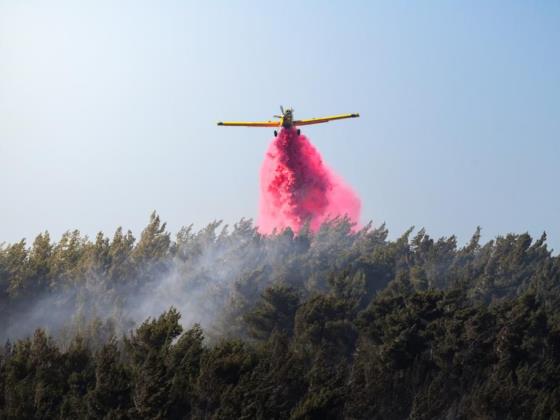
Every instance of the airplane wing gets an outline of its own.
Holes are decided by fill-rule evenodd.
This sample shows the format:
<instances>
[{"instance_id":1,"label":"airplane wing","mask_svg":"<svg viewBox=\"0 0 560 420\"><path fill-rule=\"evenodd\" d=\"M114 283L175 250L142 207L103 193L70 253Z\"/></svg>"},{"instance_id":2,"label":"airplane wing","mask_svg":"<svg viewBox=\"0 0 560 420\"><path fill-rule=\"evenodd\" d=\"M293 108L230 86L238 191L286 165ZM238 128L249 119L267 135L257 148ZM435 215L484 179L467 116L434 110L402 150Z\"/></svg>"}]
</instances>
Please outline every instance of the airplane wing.
<instances>
[{"instance_id":1,"label":"airplane wing","mask_svg":"<svg viewBox=\"0 0 560 420\"><path fill-rule=\"evenodd\" d=\"M279 119L278 121L273 121L251 122L239 122L235 121L223 122L218 122L217 125L222 126L235 126L258 127L279 127L280 123Z\"/></svg>"},{"instance_id":2,"label":"airplane wing","mask_svg":"<svg viewBox=\"0 0 560 420\"><path fill-rule=\"evenodd\" d=\"M302 120L297 120L293 122L294 125L299 126L324 123L334 120L336 120L350 118L354 118L359 117L359 114L355 113L356 114L343 114L325 117Z\"/></svg>"}]
</instances>

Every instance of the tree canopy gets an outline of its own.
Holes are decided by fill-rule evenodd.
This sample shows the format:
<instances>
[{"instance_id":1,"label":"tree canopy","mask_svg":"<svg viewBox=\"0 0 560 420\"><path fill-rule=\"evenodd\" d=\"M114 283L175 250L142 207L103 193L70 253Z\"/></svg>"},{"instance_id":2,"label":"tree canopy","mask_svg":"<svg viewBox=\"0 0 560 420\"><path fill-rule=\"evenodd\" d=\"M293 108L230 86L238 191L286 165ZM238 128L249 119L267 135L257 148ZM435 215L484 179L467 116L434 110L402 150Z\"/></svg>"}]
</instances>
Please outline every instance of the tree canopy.
<instances>
[{"instance_id":1,"label":"tree canopy","mask_svg":"<svg viewBox=\"0 0 560 420\"><path fill-rule=\"evenodd\" d=\"M343 218L325 223L318 232L285 230L263 237L248 219L229 227L217 221L198 231L186 226L173 238L155 212L138 239L119 227L111 238L100 233L92 240L75 230L67 232L55 243L46 231L29 244L25 241L0 245L0 337L5 343L0 353L0 418L90 418L121 419L151 418L404 419L560 419L560 258L547 249L546 234L536 240L526 233L507 234L481 245L479 228L465 246L459 247L455 237L433 239L422 229L389 241L386 226L357 228Z\"/></svg>"}]
</instances>

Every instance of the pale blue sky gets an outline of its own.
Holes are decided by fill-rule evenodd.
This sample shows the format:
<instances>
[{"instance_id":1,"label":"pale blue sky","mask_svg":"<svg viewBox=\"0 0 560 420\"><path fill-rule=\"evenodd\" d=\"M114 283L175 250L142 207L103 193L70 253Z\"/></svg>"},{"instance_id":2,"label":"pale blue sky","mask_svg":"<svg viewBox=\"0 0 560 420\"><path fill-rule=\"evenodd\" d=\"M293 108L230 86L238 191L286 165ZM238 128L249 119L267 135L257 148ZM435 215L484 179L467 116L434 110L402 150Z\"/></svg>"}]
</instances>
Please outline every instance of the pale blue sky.
<instances>
[{"instance_id":1,"label":"pale blue sky","mask_svg":"<svg viewBox=\"0 0 560 420\"><path fill-rule=\"evenodd\" d=\"M359 193L363 202L362 222L387 223L393 238L411 226L424 227L434 236L457 234L462 244L480 224L486 240L498 234L548 231L550 245L560 250L560 200L557 189L560 172L560 3L551 1L387 2L353 1L42 1L0 0L0 242L29 238L46 229L57 239L64 230L76 228L91 236L101 229L110 236L119 224L138 235L154 208L174 231L191 222L198 228L217 218L232 223L243 217L256 217L258 201L258 173L272 130L216 127L214 122L224 119L269 119L281 104L294 106L297 118L360 111L362 118L304 128L327 162Z\"/></svg>"}]
</instances>

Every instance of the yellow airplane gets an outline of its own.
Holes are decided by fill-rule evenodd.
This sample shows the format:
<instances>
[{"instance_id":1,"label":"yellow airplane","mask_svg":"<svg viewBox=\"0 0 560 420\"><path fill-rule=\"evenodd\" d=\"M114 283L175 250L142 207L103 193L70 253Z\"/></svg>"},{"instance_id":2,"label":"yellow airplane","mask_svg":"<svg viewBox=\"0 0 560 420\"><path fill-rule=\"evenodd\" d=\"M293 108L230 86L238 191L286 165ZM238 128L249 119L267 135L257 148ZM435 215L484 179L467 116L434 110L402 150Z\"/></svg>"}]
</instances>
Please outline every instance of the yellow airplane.
<instances>
[{"instance_id":1,"label":"yellow airplane","mask_svg":"<svg viewBox=\"0 0 560 420\"><path fill-rule=\"evenodd\" d=\"M235 121L219 122L216 125L223 126L234 126L257 127L274 127L281 128L279 127L288 128L306 125L325 123L334 120L359 117L359 113L349 114L343 114L319 118L315 118L303 120L293 120L293 109L289 108L285 110L281 105L280 107L282 115L273 115L280 120L253 122L239 122ZM277 131L275 130L273 135L277 136ZM300 130L298 129L298 135L300 134Z\"/></svg>"}]
</instances>

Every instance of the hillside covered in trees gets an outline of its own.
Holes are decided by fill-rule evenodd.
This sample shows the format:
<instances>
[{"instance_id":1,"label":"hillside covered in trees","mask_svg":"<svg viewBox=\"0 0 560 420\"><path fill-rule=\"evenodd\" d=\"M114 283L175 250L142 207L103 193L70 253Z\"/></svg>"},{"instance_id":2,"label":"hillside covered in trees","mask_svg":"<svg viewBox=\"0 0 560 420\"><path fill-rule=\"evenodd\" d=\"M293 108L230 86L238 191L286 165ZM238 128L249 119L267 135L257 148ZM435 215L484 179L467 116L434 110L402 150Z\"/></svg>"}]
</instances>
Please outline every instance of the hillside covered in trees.
<instances>
[{"instance_id":1,"label":"hillside covered in trees","mask_svg":"<svg viewBox=\"0 0 560 420\"><path fill-rule=\"evenodd\" d=\"M262 237L247 219L229 228L214 223L199 231L184 227L173 238L155 213L138 239L119 228L110 239L100 232L93 241L74 230L55 242L44 232L29 245L24 241L0 246L0 337L4 344L0 352L0 419L49 418L82 419L190 418L243 419L560 419L560 259L547 249L545 235L535 240L527 234L509 234L481 245L479 230L463 248L458 246L455 237L435 239L422 230L389 241L386 227L354 229L348 221L340 218L326 224L316 233L286 231Z\"/></svg>"}]
</instances>

